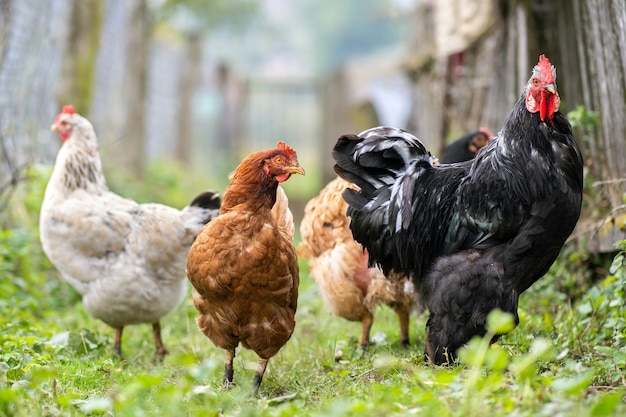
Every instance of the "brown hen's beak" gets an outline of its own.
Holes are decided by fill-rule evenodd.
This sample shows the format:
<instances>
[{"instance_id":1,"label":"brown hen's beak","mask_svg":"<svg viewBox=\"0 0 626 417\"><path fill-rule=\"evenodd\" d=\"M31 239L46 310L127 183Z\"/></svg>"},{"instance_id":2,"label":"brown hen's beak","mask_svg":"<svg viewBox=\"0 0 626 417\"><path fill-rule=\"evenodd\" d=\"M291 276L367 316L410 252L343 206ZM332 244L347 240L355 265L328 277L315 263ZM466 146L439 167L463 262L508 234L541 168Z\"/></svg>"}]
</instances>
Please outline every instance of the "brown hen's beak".
<instances>
[{"instance_id":1,"label":"brown hen's beak","mask_svg":"<svg viewBox=\"0 0 626 417\"><path fill-rule=\"evenodd\" d=\"M284 170L285 171L292 174L296 174L305 175L305 173L304 169L300 166L297 166L293 167L285 167Z\"/></svg>"},{"instance_id":2,"label":"brown hen's beak","mask_svg":"<svg viewBox=\"0 0 626 417\"><path fill-rule=\"evenodd\" d=\"M556 92L556 88L554 84L549 84L544 87L545 90L552 94L555 94Z\"/></svg>"},{"instance_id":3,"label":"brown hen's beak","mask_svg":"<svg viewBox=\"0 0 626 417\"><path fill-rule=\"evenodd\" d=\"M55 131L57 130L57 126L54 122L50 127L51 131Z\"/></svg>"}]
</instances>

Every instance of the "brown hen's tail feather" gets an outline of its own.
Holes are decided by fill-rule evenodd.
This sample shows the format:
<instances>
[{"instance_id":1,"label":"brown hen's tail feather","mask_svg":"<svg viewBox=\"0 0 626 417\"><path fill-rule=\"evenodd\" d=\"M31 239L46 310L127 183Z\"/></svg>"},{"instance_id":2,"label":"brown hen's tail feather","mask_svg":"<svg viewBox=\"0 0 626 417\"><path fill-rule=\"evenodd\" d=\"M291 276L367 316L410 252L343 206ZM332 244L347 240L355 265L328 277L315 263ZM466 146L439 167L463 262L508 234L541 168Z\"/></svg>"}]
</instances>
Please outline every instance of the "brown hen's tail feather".
<instances>
[{"instance_id":1,"label":"brown hen's tail feather","mask_svg":"<svg viewBox=\"0 0 626 417\"><path fill-rule=\"evenodd\" d=\"M364 303L369 310L374 312L377 306L381 304L387 305L395 309L398 306L405 306L410 311L418 302L413 282L407 276L391 273L389 277L385 277L381 270L379 275L374 275L374 279L372 280L368 289L368 293L364 299Z\"/></svg>"},{"instance_id":2,"label":"brown hen's tail feather","mask_svg":"<svg viewBox=\"0 0 626 417\"><path fill-rule=\"evenodd\" d=\"M295 227L293 219L293 215L288 205L288 199L286 194L282 187L278 186L276 194L276 201L272 209L272 214L278 225L281 229L287 233L291 240L293 240L295 233Z\"/></svg>"}]
</instances>

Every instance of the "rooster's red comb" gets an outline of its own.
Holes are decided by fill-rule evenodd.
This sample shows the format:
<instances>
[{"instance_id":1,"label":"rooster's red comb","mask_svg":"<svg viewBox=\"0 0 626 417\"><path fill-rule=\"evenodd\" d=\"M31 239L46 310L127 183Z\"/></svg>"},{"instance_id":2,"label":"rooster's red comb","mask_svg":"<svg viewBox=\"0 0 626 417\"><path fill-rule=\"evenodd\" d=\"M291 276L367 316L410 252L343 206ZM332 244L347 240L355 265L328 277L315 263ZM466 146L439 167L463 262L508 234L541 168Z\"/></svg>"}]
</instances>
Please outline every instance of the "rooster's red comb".
<instances>
[{"instance_id":1,"label":"rooster's red comb","mask_svg":"<svg viewBox=\"0 0 626 417\"><path fill-rule=\"evenodd\" d=\"M281 141L280 140L277 144L278 149L285 151L290 157L292 157L296 155L296 153L294 149L288 145Z\"/></svg>"},{"instance_id":2,"label":"rooster's red comb","mask_svg":"<svg viewBox=\"0 0 626 417\"><path fill-rule=\"evenodd\" d=\"M545 77L549 77L554 78L554 68L547 57L543 54L539 56L539 63L538 61L537 67L541 75ZM554 82L554 80L551 81Z\"/></svg>"},{"instance_id":3,"label":"rooster's red comb","mask_svg":"<svg viewBox=\"0 0 626 417\"><path fill-rule=\"evenodd\" d=\"M71 105L64 105L62 109L62 113L71 115L75 114L75 110L73 106Z\"/></svg>"}]
</instances>

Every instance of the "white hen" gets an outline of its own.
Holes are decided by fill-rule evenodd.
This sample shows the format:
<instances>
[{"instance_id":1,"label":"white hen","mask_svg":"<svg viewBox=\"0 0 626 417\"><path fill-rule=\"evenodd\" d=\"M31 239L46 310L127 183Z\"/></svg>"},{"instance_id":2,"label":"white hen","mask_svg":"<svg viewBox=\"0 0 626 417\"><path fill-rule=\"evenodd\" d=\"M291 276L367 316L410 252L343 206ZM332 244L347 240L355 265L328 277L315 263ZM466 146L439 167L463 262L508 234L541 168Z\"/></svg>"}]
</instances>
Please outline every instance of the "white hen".
<instances>
[{"instance_id":1,"label":"white hen","mask_svg":"<svg viewBox=\"0 0 626 417\"><path fill-rule=\"evenodd\" d=\"M142 323L152 323L157 357L163 357L167 352L161 339L159 320L174 309L183 298L186 288L185 266L188 250L202 226L218 214L220 199L218 193L206 192L195 198L190 205L181 210L159 204L140 204L110 191L102 171L96 135L90 122L75 112L71 106L66 106L56 118L52 128L58 131L63 143L58 153L53 172L46 189L40 216L40 237L44 252L61 274L83 297L83 302L89 313L115 329L114 349L121 356L121 339L124 326Z\"/></svg>"}]
</instances>

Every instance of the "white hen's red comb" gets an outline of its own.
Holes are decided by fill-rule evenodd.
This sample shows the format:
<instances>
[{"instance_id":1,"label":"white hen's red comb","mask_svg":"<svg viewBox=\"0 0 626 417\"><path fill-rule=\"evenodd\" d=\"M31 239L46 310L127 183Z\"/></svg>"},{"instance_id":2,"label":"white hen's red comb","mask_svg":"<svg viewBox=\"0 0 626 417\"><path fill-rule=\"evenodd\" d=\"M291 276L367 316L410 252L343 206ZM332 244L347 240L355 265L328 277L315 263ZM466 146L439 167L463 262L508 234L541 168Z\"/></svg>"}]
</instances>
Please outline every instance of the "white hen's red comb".
<instances>
[{"instance_id":1,"label":"white hen's red comb","mask_svg":"<svg viewBox=\"0 0 626 417\"><path fill-rule=\"evenodd\" d=\"M63 105L62 112L64 114L68 114L72 115L75 114L75 110L73 106L71 105L65 105L64 107Z\"/></svg>"}]
</instances>

